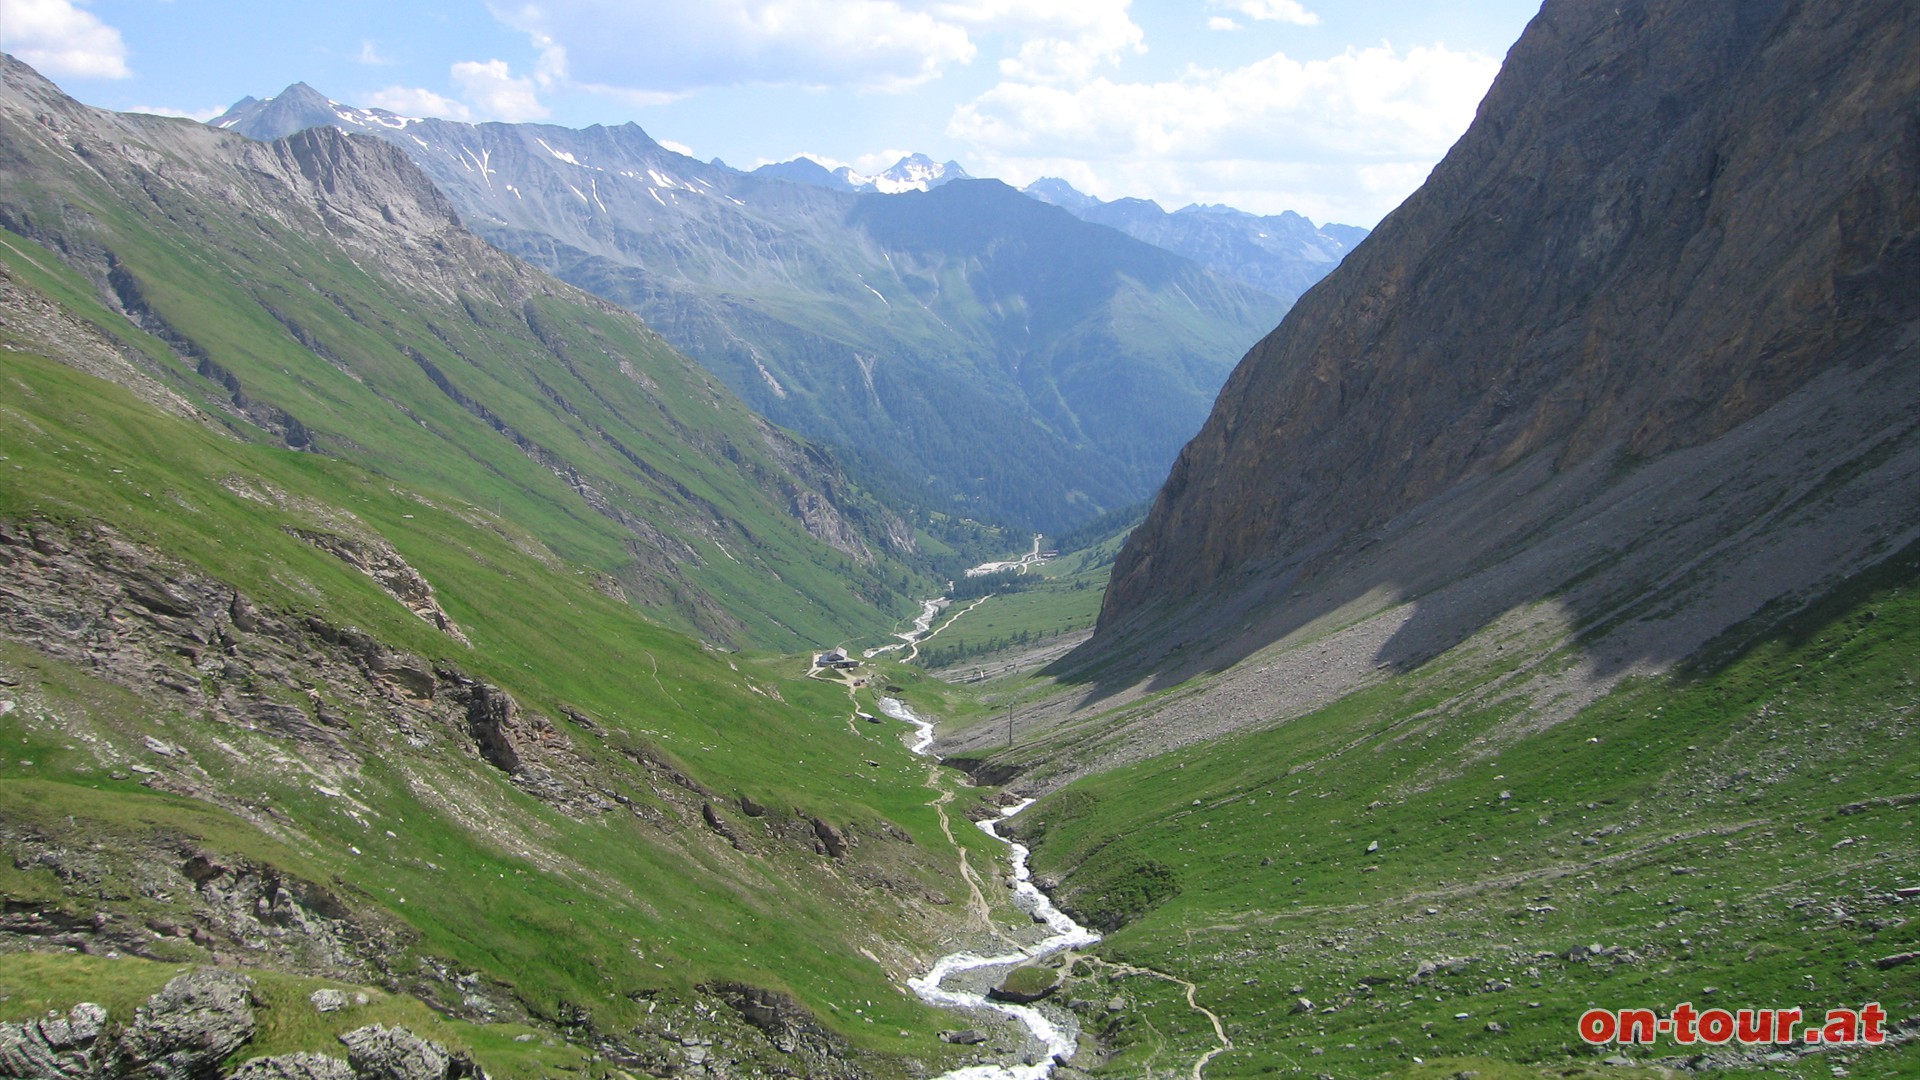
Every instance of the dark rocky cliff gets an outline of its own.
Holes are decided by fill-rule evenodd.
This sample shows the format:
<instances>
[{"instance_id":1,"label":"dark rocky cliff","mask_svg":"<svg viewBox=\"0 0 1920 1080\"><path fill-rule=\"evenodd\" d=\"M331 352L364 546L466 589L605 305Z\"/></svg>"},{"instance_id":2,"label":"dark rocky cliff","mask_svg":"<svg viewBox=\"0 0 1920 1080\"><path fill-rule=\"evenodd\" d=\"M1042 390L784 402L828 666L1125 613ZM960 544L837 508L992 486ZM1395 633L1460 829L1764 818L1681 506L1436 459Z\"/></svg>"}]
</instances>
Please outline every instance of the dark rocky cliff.
<instances>
[{"instance_id":1,"label":"dark rocky cliff","mask_svg":"<svg viewBox=\"0 0 1920 1080\"><path fill-rule=\"evenodd\" d=\"M1751 421L1824 373L1863 363L1920 310L1920 63L1920 14L1903 0L1801 3L1782 0L1549 1L1509 55L1474 124L1419 190L1243 360L1117 562L1096 638L1111 643L1152 616L1195 611L1193 596L1279 592L1386 536L1434 499L1487 479L1524 473L1618 475L1675 450L1707 444ZM1551 512L1529 519L1550 530Z\"/></svg>"}]
</instances>

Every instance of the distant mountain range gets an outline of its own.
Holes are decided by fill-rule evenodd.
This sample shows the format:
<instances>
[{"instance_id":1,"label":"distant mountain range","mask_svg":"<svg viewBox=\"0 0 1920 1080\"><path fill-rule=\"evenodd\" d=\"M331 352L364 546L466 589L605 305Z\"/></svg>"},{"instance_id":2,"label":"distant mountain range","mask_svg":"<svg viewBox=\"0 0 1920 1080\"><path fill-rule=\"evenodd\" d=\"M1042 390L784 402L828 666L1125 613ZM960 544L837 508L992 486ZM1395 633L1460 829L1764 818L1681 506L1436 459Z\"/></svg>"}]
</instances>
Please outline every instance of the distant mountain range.
<instances>
[{"instance_id":1,"label":"distant mountain range","mask_svg":"<svg viewBox=\"0 0 1920 1080\"><path fill-rule=\"evenodd\" d=\"M346 106L298 84L270 100L243 100L213 125L266 140L319 124L380 137L404 149L445 191L469 226L501 247L630 309L776 422L838 446L930 520L945 516L995 519L1056 532L1146 497L1203 417L1232 362L1285 311L1286 301L1170 252L1044 204L996 181L963 179L958 167L910 157L881 178L836 177L810 160L747 173L666 150L634 124L576 130L544 125L466 124ZM849 189L870 182L876 192L926 184L885 198ZM1316 255L1312 274L1335 264Z\"/></svg>"},{"instance_id":2,"label":"distant mountain range","mask_svg":"<svg viewBox=\"0 0 1920 1080\"><path fill-rule=\"evenodd\" d=\"M1026 194L1069 211L1083 220L1111 227L1132 237L1188 258L1216 273L1277 296L1290 305L1336 266L1369 232L1357 226L1330 224L1320 226L1294 212L1262 217L1224 206L1194 204L1170 213L1151 200L1132 198L1104 201L1081 192L1059 178L1042 178L1022 189Z\"/></svg>"},{"instance_id":3,"label":"distant mountain range","mask_svg":"<svg viewBox=\"0 0 1920 1080\"><path fill-rule=\"evenodd\" d=\"M896 194L907 191L925 191L952 181L971 178L957 162L936 163L924 154L915 153L903 157L884 172L869 177L856 173L847 165L830 170L812 158L800 157L786 162L764 165L752 171L757 175L769 176L836 190L867 193Z\"/></svg>"}]
</instances>

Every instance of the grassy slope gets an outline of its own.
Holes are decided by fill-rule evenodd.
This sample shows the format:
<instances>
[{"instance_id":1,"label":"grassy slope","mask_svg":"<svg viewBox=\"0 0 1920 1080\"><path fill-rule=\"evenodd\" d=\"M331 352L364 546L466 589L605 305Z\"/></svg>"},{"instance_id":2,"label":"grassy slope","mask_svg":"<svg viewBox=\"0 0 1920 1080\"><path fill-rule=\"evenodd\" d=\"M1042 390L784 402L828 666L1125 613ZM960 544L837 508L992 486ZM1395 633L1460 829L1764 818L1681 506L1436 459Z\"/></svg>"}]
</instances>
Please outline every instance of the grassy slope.
<instances>
[{"instance_id":1,"label":"grassy slope","mask_svg":"<svg viewBox=\"0 0 1920 1080\"><path fill-rule=\"evenodd\" d=\"M354 725L366 757L350 794L368 810L355 819L285 760L300 749L263 733L219 732L16 644L3 657L8 676L35 695L0 721L0 741L15 749L0 766L0 820L67 831L129 854L160 837L180 835L323 882L341 876L356 899L419 933L418 958L437 955L512 983L520 997L546 1016L580 1006L604 1027L632 1023L642 989L676 992L722 977L787 989L864 1045L888 1053L927 1052L924 1032L939 1021L854 950L888 940L910 948L920 916L911 905L855 887L808 852L735 857L698 826L664 835L622 812L577 822L526 797L470 754L410 750L348 701L334 702ZM848 726L845 694L800 678L789 660L715 654L594 589L591 575L556 568L531 534L425 482L409 487L350 463L233 440L158 412L115 387L19 351L14 340L1 359L8 388L0 434L0 517L110 523L127 540L162 551L281 612L311 611L508 688L526 708L557 718L562 703L591 715L610 733L604 746L577 728L569 734L603 776L647 794L614 750L627 745L663 756L720 793L746 792L773 808L800 807L838 822L894 821L921 840L902 872L943 889L953 869L918 781L923 769L886 729ZM474 642L470 652L431 629L355 572L282 531L343 510L384 536L435 585L437 597ZM185 746L211 776L222 810L111 777L75 731L128 747L150 734ZM81 285L39 258L45 289L86 310ZM271 509L228 490L228 477L287 494L292 509ZM257 803L285 814L282 840L271 840L240 810ZM539 1048L510 1045L503 1067L536 1073ZM8 896L55 889L53 882L13 874ZM459 813L433 791L467 791L472 804ZM859 1022L836 1011L851 1001L873 1001ZM84 890L64 899L80 914L96 903Z\"/></svg>"},{"instance_id":2,"label":"grassy slope","mask_svg":"<svg viewBox=\"0 0 1920 1080\"><path fill-rule=\"evenodd\" d=\"M963 666L972 659L1090 628L1097 617L1106 571L1104 567L1082 572L1042 570L1035 575L1042 580L1015 591L992 595L958 619L923 647L919 661L925 667ZM962 600L949 609L948 615L967 609L974 601Z\"/></svg>"},{"instance_id":3,"label":"grassy slope","mask_svg":"<svg viewBox=\"0 0 1920 1080\"><path fill-rule=\"evenodd\" d=\"M388 475L433 486L467 505L491 509L527 528L562 557L622 579L666 622L711 638L799 649L902 604L894 566L865 567L809 537L792 520L774 479L780 472L750 411L647 329L553 283L534 282L524 305L510 299L529 287L511 275L478 278L460 299L435 298L367 271L356 257L316 239L327 231L317 219L290 225L219 206L182 187L157 186L134 202L97 174L63 176L32 162L17 173L32 180L10 194L17 219L80 250L103 243L158 317L238 379L250 399L280 407L303 422L323 449ZM71 277L54 287L45 278L67 273L41 247L11 236L3 255L14 270L114 336L138 344L189 396L219 391L160 345L90 298L93 289ZM563 480L435 387L406 351L414 350L521 436L565 459L620 510L648 522L668 538L664 550L644 540L636 553L630 531L596 512ZM615 441L644 461L647 472L618 452ZM73 204L84 206L88 224L76 229Z\"/></svg>"},{"instance_id":4,"label":"grassy slope","mask_svg":"<svg viewBox=\"0 0 1920 1080\"><path fill-rule=\"evenodd\" d=\"M1920 700L1912 642L1920 638L1920 551L1909 550L1811 610L1724 646L1690 672L1630 685L1557 727L1535 732L1502 711L1428 712L1429 707L1495 674L1445 655L1421 670L1296 721L1082 781L1042 801L1027 817L1038 872L1065 876L1065 899L1087 916L1125 925L1098 949L1101 955L1156 967L1200 983L1199 1001L1223 1015L1237 1048L1207 1067L1212 1078L1298 1072L1360 1077L1411 1066L1413 1056L1467 1055L1544 1065L1618 1053L1581 1046L1573 1024L1586 1007L1800 1006L1810 1011L1880 1000L1895 1019L1920 1015L1920 967L1878 969L1872 960L1920 946L1920 925L1892 890L1920 883L1915 807L1878 804L1843 815L1845 805L1920 791L1920 756L1911 711ZM1170 984L1123 980L1143 1003L1117 1021L1114 1037L1131 1049L1108 1070L1118 1076L1190 1060L1213 1041ZM1919 1065L1913 1048L1839 1053L1854 1077L1910 1076ZM1419 961L1473 957L1460 971L1409 984ZM1594 943L1626 950L1622 957L1569 963L1569 949ZM1692 1054L1668 1042L1630 1057ZM1788 1069L1825 1075L1833 1055ZM1301 995L1317 1003L1310 1015L1291 1011Z\"/></svg>"}]
</instances>

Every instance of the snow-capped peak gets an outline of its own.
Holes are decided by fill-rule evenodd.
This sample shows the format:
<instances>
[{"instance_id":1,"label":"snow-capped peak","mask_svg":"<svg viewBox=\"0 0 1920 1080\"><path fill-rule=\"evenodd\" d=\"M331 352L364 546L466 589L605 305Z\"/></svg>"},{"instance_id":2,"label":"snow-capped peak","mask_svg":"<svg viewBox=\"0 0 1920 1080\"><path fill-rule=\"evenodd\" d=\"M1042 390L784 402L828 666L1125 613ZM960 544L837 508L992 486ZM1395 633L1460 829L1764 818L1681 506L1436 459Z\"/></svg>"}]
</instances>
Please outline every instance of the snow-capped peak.
<instances>
[{"instance_id":1,"label":"snow-capped peak","mask_svg":"<svg viewBox=\"0 0 1920 1080\"><path fill-rule=\"evenodd\" d=\"M903 157L886 171L871 175L859 173L847 166L830 169L808 155L781 163L762 166L754 172L797 182L838 190L892 194L908 191L925 191L953 180L971 178L956 162L937 163L923 154L915 153Z\"/></svg>"},{"instance_id":2,"label":"snow-capped peak","mask_svg":"<svg viewBox=\"0 0 1920 1080\"><path fill-rule=\"evenodd\" d=\"M925 191L953 180L970 178L957 162L936 163L924 154L914 153L902 158L890 168L876 176L862 179L876 191L889 194L912 190Z\"/></svg>"}]
</instances>

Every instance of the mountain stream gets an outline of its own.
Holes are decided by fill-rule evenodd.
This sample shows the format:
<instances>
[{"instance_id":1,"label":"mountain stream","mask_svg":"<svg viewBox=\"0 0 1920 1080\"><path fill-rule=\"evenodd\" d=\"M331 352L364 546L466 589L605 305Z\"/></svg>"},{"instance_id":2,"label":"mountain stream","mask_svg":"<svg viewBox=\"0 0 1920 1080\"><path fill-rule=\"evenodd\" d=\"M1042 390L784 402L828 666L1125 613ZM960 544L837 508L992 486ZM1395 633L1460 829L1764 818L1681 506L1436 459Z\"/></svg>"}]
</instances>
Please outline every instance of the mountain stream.
<instances>
[{"instance_id":1,"label":"mountain stream","mask_svg":"<svg viewBox=\"0 0 1920 1080\"><path fill-rule=\"evenodd\" d=\"M1008 845L1011 853L1013 903L1050 931L1041 941L1003 953L984 955L968 950L942 956L926 974L908 980L908 986L924 1001L944 1008L994 1011L1016 1018L1045 1050L1017 1064L976 1065L946 1073L938 1080L1043 1080L1051 1074L1056 1063L1068 1060L1077 1048L1078 1030L1070 1016L1057 1020L1033 1006L990 1000L979 986L994 986L1015 966L1099 941L1100 935L1064 915L1031 881L1027 847L1001 836L996 826L1030 806L1032 799L1002 810L1001 819L977 822L979 829ZM934 727L897 698L882 697L878 704L884 714L913 726L916 731L910 750L929 757ZM971 973L966 987L948 985L949 981Z\"/></svg>"}]
</instances>

